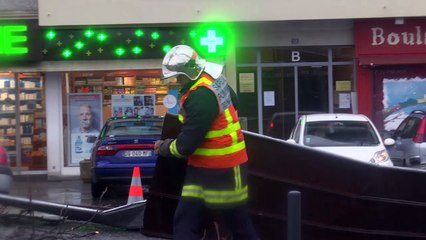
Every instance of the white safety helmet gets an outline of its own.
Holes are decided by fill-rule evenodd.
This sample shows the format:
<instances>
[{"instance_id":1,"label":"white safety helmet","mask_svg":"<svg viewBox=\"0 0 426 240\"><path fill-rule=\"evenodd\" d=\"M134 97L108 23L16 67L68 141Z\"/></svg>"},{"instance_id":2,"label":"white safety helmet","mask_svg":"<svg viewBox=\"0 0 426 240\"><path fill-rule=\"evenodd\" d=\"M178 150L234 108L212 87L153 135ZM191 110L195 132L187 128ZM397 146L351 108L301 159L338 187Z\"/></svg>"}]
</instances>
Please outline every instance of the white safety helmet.
<instances>
[{"instance_id":1,"label":"white safety helmet","mask_svg":"<svg viewBox=\"0 0 426 240\"><path fill-rule=\"evenodd\" d=\"M162 79L168 79L174 77L178 75L183 75L187 76L190 80L196 80L201 74L204 71L211 75L214 79L215 78L219 77L223 70L223 66L218 64L208 62L204 59L200 57L196 51L192 48L186 45L177 45L170 50L165 56L162 63Z\"/></svg>"}]
</instances>

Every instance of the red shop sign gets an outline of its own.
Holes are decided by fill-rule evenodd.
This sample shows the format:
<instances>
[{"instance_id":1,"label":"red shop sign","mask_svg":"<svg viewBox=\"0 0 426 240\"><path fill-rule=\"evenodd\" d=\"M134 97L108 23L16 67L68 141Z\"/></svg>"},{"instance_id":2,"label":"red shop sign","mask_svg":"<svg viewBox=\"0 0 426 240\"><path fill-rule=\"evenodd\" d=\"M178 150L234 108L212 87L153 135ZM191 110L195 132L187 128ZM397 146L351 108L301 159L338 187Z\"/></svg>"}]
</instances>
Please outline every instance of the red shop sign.
<instances>
[{"instance_id":1,"label":"red shop sign","mask_svg":"<svg viewBox=\"0 0 426 240\"><path fill-rule=\"evenodd\" d=\"M357 56L368 55L390 55L407 54L422 55L426 54L426 19L405 19L403 24L395 24L395 19L380 20L364 20L356 21L354 26L355 32L355 42L356 54Z\"/></svg>"}]
</instances>

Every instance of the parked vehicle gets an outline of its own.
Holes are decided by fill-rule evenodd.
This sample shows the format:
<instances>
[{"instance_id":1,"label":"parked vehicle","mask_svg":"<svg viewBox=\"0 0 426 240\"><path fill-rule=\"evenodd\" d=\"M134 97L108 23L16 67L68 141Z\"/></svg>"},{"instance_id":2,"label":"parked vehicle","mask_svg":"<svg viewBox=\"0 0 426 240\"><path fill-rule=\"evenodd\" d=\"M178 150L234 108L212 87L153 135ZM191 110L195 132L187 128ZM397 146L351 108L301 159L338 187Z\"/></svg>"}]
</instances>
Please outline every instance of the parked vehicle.
<instances>
[{"instance_id":1,"label":"parked vehicle","mask_svg":"<svg viewBox=\"0 0 426 240\"><path fill-rule=\"evenodd\" d=\"M396 166L419 167L421 168L426 167L426 137L425 133L426 125L426 112L421 110L413 110L407 118L403 120L392 135L392 137L396 142L391 146L387 147L390 155L391 159Z\"/></svg>"},{"instance_id":2,"label":"parked vehicle","mask_svg":"<svg viewBox=\"0 0 426 240\"><path fill-rule=\"evenodd\" d=\"M93 197L100 197L105 188L109 185L114 183L126 183L130 185L134 166L140 167L141 178L142 184L149 185L152 178L155 167L157 157L154 151L154 144L156 140L160 139L164 117L154 116L140 116L138 117L116 117L108 119L94 143L91 156L92 172L91 188ZM88 141L93 142L90 137Z\"/></svg>"},{"instance_id":3,"label":"parked vehicle","mask_svg":"<svg viewBox=\"0 0 426 240\"><path fill-rule=\"evenodd\" d=\"M386 139L384 144L379 133L374 125L368 117L360 114L336 114L314 114L301 116L287 141L314 148L323 151L335 154L349 158L369 163L386 166L394 166L384 145L389 145L395 142L391 139Z\"/></svg>"},{"instance_id":4,"label":"parked vehicle","mask_svg":"<svg viewBox=\"0 0 426 240\"><path fill-rule=\"evenodd\" d=\"M276 138L283 139L288 139L296 123L296 113L294 112L277 112L272 115L271 120L268 127L266 131L266 135ZM304 115L318 113L320 112L306 111L299 111L298 114L300 115Z\"/></svg>"},{"instance_id":5,"label":"parked vehicle","mask_svg":"<svg viewBox=\"0 0 426 240\"><path fill-rule=\"evenodd\" d=\"M12 185L13 179L13 175L9 165L9 160L8 155L6 149L2 146L0 144L0 193L4 194L8 194L10 191Z\"/></svg>"}]
</instances>

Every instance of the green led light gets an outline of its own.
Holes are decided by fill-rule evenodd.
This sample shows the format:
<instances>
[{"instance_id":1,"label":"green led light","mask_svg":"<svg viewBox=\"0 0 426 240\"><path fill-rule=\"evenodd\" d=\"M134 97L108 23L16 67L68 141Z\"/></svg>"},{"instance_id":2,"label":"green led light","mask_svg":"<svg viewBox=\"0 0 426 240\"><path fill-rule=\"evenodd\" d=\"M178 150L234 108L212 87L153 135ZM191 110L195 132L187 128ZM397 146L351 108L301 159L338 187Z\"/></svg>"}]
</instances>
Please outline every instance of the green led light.
<instances>
[{"instance_id":1,"label":"green led light","mask_svg":"<svg viewBox=\"0 0 426 240\"><path fill-rule=\"evenodd\" d=\"M68 58L72 56L72 51L68 49L66 49L62 52L62 55L64 58Z\"/></svg>"},{"instance_id":2,"label":"green led light","mask_svg":"<svg viewBox=\"0 0 426 240\"><path fill-rule=\"evenodd\" d=\"M85 44L83 42L79 41L77 41L74 45L74 47L78 49L82 49L83 48Z\"/></svg>"},{"instance_id":3,"label":"green led light","mask_svg":"<svg viewBox=\"0 0 426 240\"><path fill-rule=\"evenodd\" d=\"M172 47L169 45L164 45L162 49L164 53L165 53L169 52Z\"/></svg>"},{"instance_id":4,"label":"green led light","mask_svg":"<svg viewBox=\"0 0 426 240\"><path fill-rule=\"evenodd\" d=\"M208 50L209 53L213 53L216 52L217 48L217 46L222 46L224 42L223 37L218 37L215 30L208 30L207 32L207 36L205 37L200 38L200 44L203 46L207 46Z\"/></svg>"},{"instance_id":5,"label":"green led light","mask_svg":"<svg viewBox=\"0 0 426 240\"><path fill-rule=\"evenodd\" d=\"M54 39L56 36L56 32L52 30L48 31L46 34L46 38L50 40Z\"/></svg>"},{"instance_id":6,"label":"green led light","mask_svg":"<svg viewBox=\"0 0 426 240\"><path fill-rule=\"evenodd\" d=\"M90 37L94 36L95 32L94 34L94 31L93 31L89 29L85 31L84 34L87 38L92 38Z\"/></svg>"},{"instance_id":7,"label":"green led light","mask_svg":"<svg viewBox=\"0 0 426 240\"><path fill-rule=\"evenodd\" d=\"M145 33L141 30L139 29L135 31L134 34L138 37L142 37L144 34Z\"/></svg>"},{"instance_id":8,"label":"green led light","mask_svg":"<svg viewBox=\"0 0 426 240\"><path fill-rule=\"evenodd\" d=\"M132 52L135 54L139 54L142 53L142 48L141 48L137 46L136 46L132 48Z\"/></svg>"},{"instance_id":9,"label":"green led light","mask_svg":"<svg viewBox=\"0 0 426 240\"><path fill-rule=\"evenodd\" d=\"M160 36L158 32L153 32L151 35L151 36L153 40L157 40Z\"/></svg>"},{"instance_id":10,"label":"green led light","mask_svg":"<svg viewBox=\"0 0 426 240\"><path fill-rule=\"evenodd\" d=\"M190 32L189 35L191 38L195 38L197 36L197 32L194 30Z\"/></svg>"},{"instance_id":11,"label":"green led light","mask_svg":"<svg viewBox=\"0 0 426 240\"><path fill-rule=\"evenodd\" d=\"M108 38L107 34L103 33L99 33L97 36L97 39L102 42L106 40Z\"/></svg>"},{"instance_id":12,"label":"green led light","mask_svg":"<svg viewBox=\"0 0 426 240\"><path fill-rule=\"evenodd\" d=\"M124 55L125 51L125 49L120 47L115 49L115 54L119 56L120 56Z\"/></svg>"}]
</instances>

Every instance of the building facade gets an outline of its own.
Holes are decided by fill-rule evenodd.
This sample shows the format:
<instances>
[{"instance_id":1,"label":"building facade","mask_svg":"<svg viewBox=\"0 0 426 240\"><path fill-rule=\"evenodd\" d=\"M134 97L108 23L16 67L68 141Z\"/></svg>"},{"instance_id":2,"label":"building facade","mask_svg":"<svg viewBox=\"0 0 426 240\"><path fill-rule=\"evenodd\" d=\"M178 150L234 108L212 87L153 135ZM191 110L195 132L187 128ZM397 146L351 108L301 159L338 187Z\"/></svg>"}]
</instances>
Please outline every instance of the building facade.
<instances>
[{"instance_id":1,"label":"building facade","mask_svg":"<svg viewBox=\"0 0 426 240\"><path fill-rule=\"evenodd\" d=\"M412 18L423 14L419 8L409 9L401 7L399 1L389 1L385 4L368 2L369 9L364 9L362 2L349 2L345 5L340 5L333 1L326 1L315 7L316 2L308 1L286 3L271 1L263 2L261 7L257 1L242 1L205 3L189 1L166 2L114 1L97 0L93 1L69 1L39 0L37 18L25 29L14 33L23 33L27 38L26 42L13 37L15 52L27 48L28 52L14 56L2 54L11 60L0 65L3 104L0 125L3 141L11 145L11 152L15 154L13 164L16 174L46 173L50 176L79 175L79 162L88 156L74 151L76 136L72 130L77 121L72 115L79 102L90 102L99 106L95 112L98 127L109 117L119 113L114 106L115 96L154 96L154 113L160 115L172 110L164 107L162 100L165 95L176 93L177 85L162 85L159 81L162 57L169 48L180 43L194 46L205 58L225 65L225 72L231 85L239 95L239 113L245 129L267 135L273 135L271 120L278 114L288 114L294 120L305 112L339 112L362 113L372 118L378 123L387 117L382 110L388 108L381 101L379 96L389 83L383 75L390 73L386 69L391 63L376 62L381 57L399 59L400 54L411 55L408 45L389 55L383 56L380 51L388 52L384 45L395 45L397 33L401 40L411 32L422 35L422 21L408 25ZM419 57L415 63L408 66L401 60L397 66L405 67L405 72L421 71L417 64L426 62ZM25 25L24 16L9 17L0 21L3 26L10 26L11 18L17 18ZM396 19L405 21L406 30L393 27ZM326 9L327 4L333 11L312 11L317 8ZM403 76L411 77L399 70L393 77ZM289 129L282 128L282 138L289 134ZM366 34L372 34L371 38L362 38ZM13 124L21 127L14 131ZM311 7L306 9L305 2Z\"/></svg>"}]
</instances>

